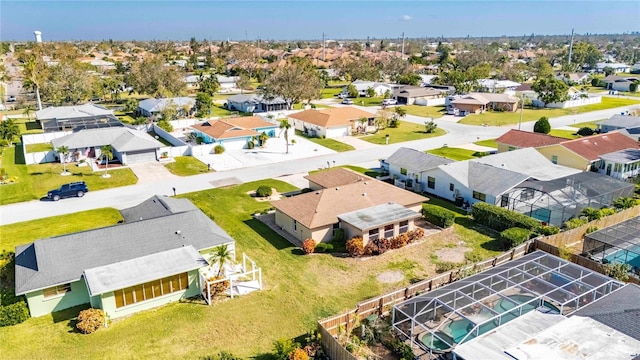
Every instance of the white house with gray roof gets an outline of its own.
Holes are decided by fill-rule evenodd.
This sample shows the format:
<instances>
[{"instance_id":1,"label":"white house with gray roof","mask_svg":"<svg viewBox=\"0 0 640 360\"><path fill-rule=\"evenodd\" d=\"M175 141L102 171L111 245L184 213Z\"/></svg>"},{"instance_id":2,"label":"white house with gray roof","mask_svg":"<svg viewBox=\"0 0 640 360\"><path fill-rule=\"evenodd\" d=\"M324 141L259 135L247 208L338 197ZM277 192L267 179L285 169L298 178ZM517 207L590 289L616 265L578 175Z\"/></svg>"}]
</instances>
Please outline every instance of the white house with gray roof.
<instances>
[{"instance_id":1,"label":"white house with gray roof","mask_svg":"<svg viewBox=\"0 0 640 360\"><path fill-rule=\"evenodd\" d=\"M188 97L177 97L173 98L158 98L160 99L153 98L142 100L139 104L136 112L145 117L149 117L157 115L163 111L167 106L171 105L175 106L179 115L184 116L191 114L195 105L195 99Z\"/></svg>"},{"instance_id":2,"label":"white house with gray roof","mask_svg":"<svg viewBox=\"0 0 640 360\"><path fill-rule=\"evenodd\" d=\"M616 114L607 119L596 122L596 128L600 130L600 134L623 129L631 130L640 129L640 116L634 116L628 115Z\"/></svg>"},{"instance_id":3,"label":"white house with gray roof","mask_svg":"<svg viewBox=\"0 0 640 360\"><path fill-rule=\"evenodd\" d=\"M136 206L122 211L124 222L107 227L37 240L28 244L17 246L15 252L15 295L25 295L32 317L38 317L79 305L89 304L94 308L103 309L108 317L112 319L198 295L201 291L202 283L200 271L212 262L212 251L225 244L235 259L235 242L227 233L188 200L155 196Z\"/></svg>"}]
</instances>

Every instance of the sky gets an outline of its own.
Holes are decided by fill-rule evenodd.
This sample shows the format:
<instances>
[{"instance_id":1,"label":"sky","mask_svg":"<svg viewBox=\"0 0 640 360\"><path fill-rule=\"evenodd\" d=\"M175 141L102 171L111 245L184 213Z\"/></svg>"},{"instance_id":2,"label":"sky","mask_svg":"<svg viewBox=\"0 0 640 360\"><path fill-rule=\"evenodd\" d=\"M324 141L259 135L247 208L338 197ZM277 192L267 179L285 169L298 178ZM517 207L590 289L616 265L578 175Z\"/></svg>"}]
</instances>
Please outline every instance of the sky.
<instances>
[{"instance_id":1,"label":"sky","mask_svg":"<svg viewBox=\"0 0 640 360\"><path fill-rule=\"evenodd\" d=\"M350 0L242 1L157 1L143 0L134 1L110 0L56 1L0 0L0 40L34 40L33 31L40 30L44 41L91 40L187 40L191 38L215 40L280 40L321 39L324 32L327 39L400 38L403 32L407 38L485 36L544 34L570 34L573 27L578 34L595 33L618 33L639 31L640 1L560 1L546 0L458 1Z\"/></svg>"}]
</instances>

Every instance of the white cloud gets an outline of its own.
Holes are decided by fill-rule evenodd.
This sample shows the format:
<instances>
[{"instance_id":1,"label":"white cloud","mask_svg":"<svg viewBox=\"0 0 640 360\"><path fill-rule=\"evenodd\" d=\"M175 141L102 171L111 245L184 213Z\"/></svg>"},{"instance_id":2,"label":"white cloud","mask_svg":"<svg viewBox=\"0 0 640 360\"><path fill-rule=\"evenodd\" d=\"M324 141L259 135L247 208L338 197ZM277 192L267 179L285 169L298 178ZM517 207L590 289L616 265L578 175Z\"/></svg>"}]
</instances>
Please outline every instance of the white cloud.
<instances>
[{"instance_id":1,"label":"white cloud","mask_svg":"<svg viewBox=\"0 0 640 360\"><path fill-rule=\"evenodd\" d=\"M410 21L412 18L411 16L407 15L403 15L402 18L402 20L406 21Z\"/></svg>"}]
</instances>

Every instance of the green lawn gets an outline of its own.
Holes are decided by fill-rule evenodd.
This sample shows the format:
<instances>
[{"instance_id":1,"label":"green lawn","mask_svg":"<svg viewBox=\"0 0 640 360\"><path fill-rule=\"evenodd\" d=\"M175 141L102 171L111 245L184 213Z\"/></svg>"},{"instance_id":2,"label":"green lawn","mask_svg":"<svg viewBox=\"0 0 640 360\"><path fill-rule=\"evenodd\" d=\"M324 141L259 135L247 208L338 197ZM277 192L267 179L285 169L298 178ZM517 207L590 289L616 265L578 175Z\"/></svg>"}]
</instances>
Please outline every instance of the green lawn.
<instances>
[{"instance_id":1,"label":"green lawn","mask_svg":"<svg viewBox=\"0 0 640 360\"><path fill-rule=\"evenodd\" d=\"M26 145L26 152L29 153L41 152L53 150L53 147L51 143L38 143L36 144L30 144Z\"/></svg>"},{"instance_id":2,"label":"green lawn","mask_svg":"<svg viewBox=\"0 0 640 360\"><path fill-rule=\"evenodd\" d=\"M322 99L331 98L336 98L336 96L342 92L342 88L340 87L329 87L331 88L326 88L322 89L321 93L321 97Z\"/></svg>"},{"instance_id":3,"label":"green lawn","mask_svg":"<svg viewBox=\"0 0 640 360\"><path fill-rule=\"evenodd\" d=\"M304 109L304 105L306 104L300 103L295 103L292 108L295 110L300 110ZM314 104L312 103L313 107L314 105L316 109L326 108L330 108L331 107L323 104Z\"/></svg>"},{"instance_id":4,"label":"green lawn","mask_svg":"<svg viewBox=\"0 0 640 360\"><path fill-rule=\"evenodd\" d=\"M379 96L380 97L364 97L352 98L354 105L365 106L380 106L382 105L383 97Z\"/></svg>"},{"instance_id":5,"label":"green lawn","mask_svg":"<svg viewBox=\"0 0 640 360\"><path fill-rule=\"evenodd\" d=\"M220 105L213 105L212 110L210 116L216 117L221 117L233 115L239 113L236 111L230 111L226 109Z\"/></svg>"},{"instance_id":6,"label":"green lawn","mask_svg":"<svg viewBox=\"0 0 640 360\"><path fill-rule=\"evenodd\" d=\"M383 174L379 172L374 170L352 165L339 165L341 166L337 166L337 167L349 169L362 174L372 177L377 178L375 177L379 176ZM330 168L328 169L321 169L309 171L309 174L311 174L323 171L329 170Z\"/></svg>"},{"instance_id":7,"label":"green lawn","mask_svg":"<svg viewBox=\"0 0 640 360\"><path fill-rule=\"evenodd\" d=\"M606 119L602 119L598 120L594 120L594 121L578 123L570 125L568 126L574 127L579 129L583 127L588 127L592 129L596 129L596 123Z\"/></svg>"},{"instance_id":8,"label":"green lawn","mask_svg":"<svg viewBox=\"0 0 640 360\"><path fill-rule=\"evenodd\" d=\"M472 159L477 157L481 157L481 153L471 150L460 148L444 147L430 150L426 151L428 153L443 157L458 161L467 160Z\"/></svg>"},{"instance_id":9,"label":"green lawn","mask_svg":"<svg viewBox=\"0 0 640 360\"><path fill-rule=\"evenodd\" d=\"M200 174L209 172L207 165L200 161L196 158L192 156L176 156L174 158L175 162L169 163L164 166L172 173L179 176L187 176Z\"/></svg>"},{"instance_id":10,"label":"green lawn","mask_svg":"<svg viewBox=\"0 0 640 360\"><path fill-rule=\"evenodd\" d=\"M22 151L19 151L16 157L16 147L3 148L2 165L8 175L17 177L17 182L0 186L0 205L32 200L46 196L47 191L56 188L65 183L76 181L85 181L90 191L134 184L138 181L132 170L126 168L109 170L112 178L102 178L102 172L92 173L90 166L78 167L73 164L67 164L66 169L73 174L69 176L61 176L60 174L63 170L63 165L58 163L46 164L23 165L24 161Z\"/></svg>"},{"instance_id":11,"label":"green lawn","mask_svg":"<svg viewBox=\"0 0 640 360\"><path fill-rule=\"evenodd\" d=\"M581 136L576 133L577 129L576 131L568 130L556 129L552 129L549 133L548 135L565 138L570 139L575 139L581 137Z\"/></svg>"},{"instance_id":12,"label":"green lawn","mask_svg":"<svg viewBox=\"0 0 640 360\"><path fill-rule=\"evenodd\" d=\"M136 120L133 116L135 114L132 112L118 111L114 111L114 115L123 122L126 123L130 124L134 124Z\"/></svg>"},{"instance_id":13,"label":"green lawn","mask_svg":"<svg viewBox=\"0 0 640 360\"><path fill-rule=\"evenodd\" d=\"M296 135L303 137L307 140L322 146L338 152L342 152L354 150L356 149L352 146L341 142L334 139L326 138L322 139L322 138L304 136L300 130L296 130Z\"/></svg>"},{"instance_id":14,"label":"green lawn","mask_svg":"<svg viewBox=\"0 0 640 360\"><path fill-rule=\"evenodd\" d=\"M483 140L475 142L473 143L480 146L483 146L495 148L497 149L498 148L498 144L496 143L495 139L490 139L486 140Z\"/></svg>"},{"instance_id":15,"label":"green lawn","mask_svg":"<svg viewBox=\"0 0 640 360\"><path fill-rule=\"evenodd\" d=\"M534 121L544 116L550 118L562 116L620 107L636 104L640 104L640 101L622 98L615 98L603 97L601 103L566 109L524 109L522 116L522 122ZM459 123L473 125L481 125L486 124L490 126L499 126L513 124L518 124L520 117L520 111L512 112L494 112L490 111L482 114L475 114L467 116L460 120Z\"/></svg>"},{"instance_id":16,"label":"green lawn","mask_svg":"<svg viewBox=\"0 0 640 360\"><path fill-rule=\"evenodd\" d=\"M38 123L34 120L30 120L27 118L24 118L20 119L14 119L14 123L18 124L19 130L21 135L25 134L29 134L42 133L44 132L41 127L39 123Z\"/></svg>"},{"instance_id":17,"label":"green lawn","mask_svg":"<svg viewBox=\"0 0 640 360\"><path fill-rule=\"evenodd\" d=\"M389 144L409 141L440 136L444 135L447 132L439 128L438 127L434 133L425 133L425 126L407 122L401 121L400 120L398 128L386 128L377 132L376 134L364 136L360 139L376 144L386 144L386 135L389 134Z\"/></svg>"},{"instance_id":18,"label":"green lawn","mask_svg":"<svg viewBox=\"0 0 640 360\"><path fill-rule=\"evenodd\" d=\"M403 105L402 108L406 110L408 114L418 116L434 118L434 119L439 118L446 114L445 106L430 106L408 105Z\"/></svg>"}]
</instances>

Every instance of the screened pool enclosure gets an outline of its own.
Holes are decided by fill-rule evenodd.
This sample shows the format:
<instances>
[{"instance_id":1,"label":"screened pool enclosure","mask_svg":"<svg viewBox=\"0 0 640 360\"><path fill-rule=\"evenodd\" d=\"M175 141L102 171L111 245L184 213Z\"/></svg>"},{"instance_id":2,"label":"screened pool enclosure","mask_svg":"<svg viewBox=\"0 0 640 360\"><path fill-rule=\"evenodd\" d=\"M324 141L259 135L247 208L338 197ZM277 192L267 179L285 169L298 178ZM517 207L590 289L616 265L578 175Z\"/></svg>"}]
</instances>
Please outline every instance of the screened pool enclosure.
<instances>
[{"instance_id":1,"label":"screened pool enclosure","mask_svg":"<svg viewBox=\"0 0 640 360\"><path fill-rule=\"evenodd\" d=\"M606 264L609 263L616 263L629 264L632 274L637 277L640 276L640 217L635 217L601 230L596 231L586 235L583 246L583 255L587 256L593 260Z\"/></svg>"},{"instance_id":2,"label":"screened pool enclosure","mask_svg":"<svg viewBox=\"0 0 640 360\"><path fill-rule=\"evenodd\" d=\"M623 284L605 276L541 251L537 251L502 265L413 298L394 306L392 313L393 328L401 338L410 341L411 345L429 353L449 352L454 350L456 346L492 330L531 311L540 311L567 315L623 286Z\"/></svg>"}]
</instances>

